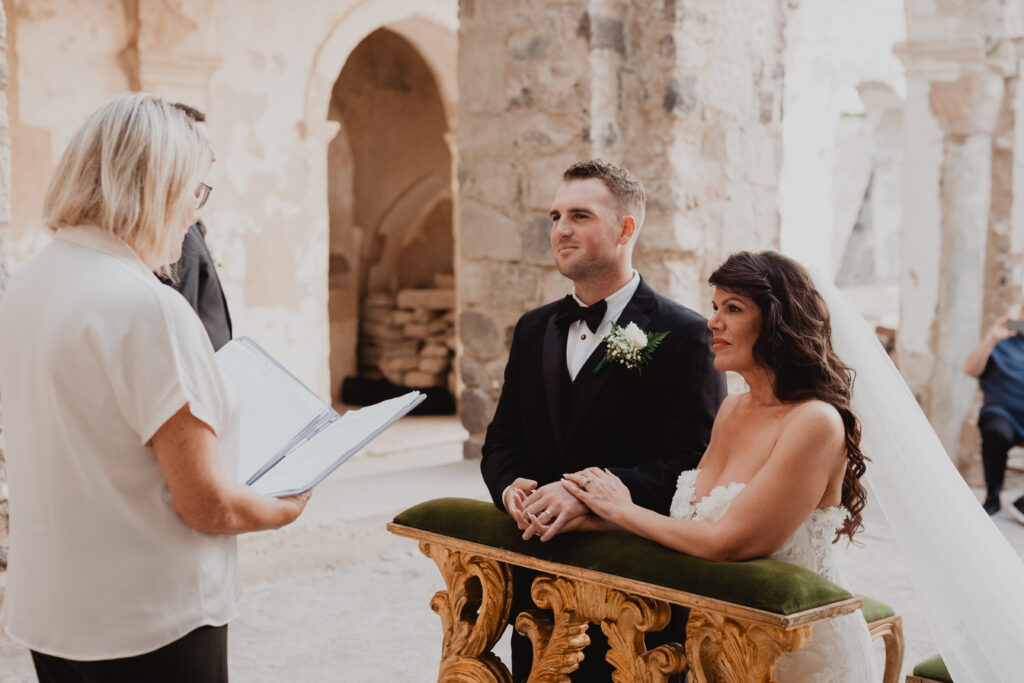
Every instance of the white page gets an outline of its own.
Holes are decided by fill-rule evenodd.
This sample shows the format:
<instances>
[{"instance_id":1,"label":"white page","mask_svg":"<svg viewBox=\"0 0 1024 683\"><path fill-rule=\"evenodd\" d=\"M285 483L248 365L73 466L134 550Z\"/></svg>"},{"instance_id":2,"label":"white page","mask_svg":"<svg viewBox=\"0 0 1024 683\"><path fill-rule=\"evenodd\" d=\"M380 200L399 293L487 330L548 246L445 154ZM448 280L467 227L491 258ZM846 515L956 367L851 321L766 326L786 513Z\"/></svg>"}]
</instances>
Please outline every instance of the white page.
<instances>
[{"instance_id":1,"label":"white page","mask_svg":"<svg viewBox=\"0 0 1024 683\"><path fill-rule=\"evenodd\" d=\"M279 365L250 339L242 337L229 342L216 353L217 363L236 386L240 403L241 432L239 465L236 480L244 483L295 437L305 427L320 414L330 410L329 406L298 380Z\"/></svg>"},{"instance_id":2,"label":"white page","mask_svg":"<svg viewBox=\"0 0 1024 683\"><path fill-rule=\"evenodd\" d=\"M310 489L389 426L406 414L426 397L422 394L414 391L402 396L356 410L351 410L288 455L253 484L252 488L261 493L280 496L301 492Z\"/></svg>"}]
</instances>

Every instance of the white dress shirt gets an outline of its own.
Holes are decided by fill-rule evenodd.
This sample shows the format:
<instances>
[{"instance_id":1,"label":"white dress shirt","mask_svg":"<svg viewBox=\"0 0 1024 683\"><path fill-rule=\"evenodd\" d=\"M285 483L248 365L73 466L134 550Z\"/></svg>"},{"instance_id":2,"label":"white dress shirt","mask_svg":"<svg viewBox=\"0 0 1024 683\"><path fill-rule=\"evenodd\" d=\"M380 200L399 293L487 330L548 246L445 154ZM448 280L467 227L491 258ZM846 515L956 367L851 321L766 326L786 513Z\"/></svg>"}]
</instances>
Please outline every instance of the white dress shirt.
<instances>
[{"instance_id":1,"label":"white dress shirt","mask_svg":"<svg viewBox=\"0 0 1024 683\"><path fill-rule=\"evenodd\" d=\"M216 364L211 343L198 317L179 293L161 284L127 244L93 226L59 229L54 240L14 273L0 305L0 389L3 399L10 510L10 563L3 605L6 633L18 644L46 654L82 661L141 655L171 642L202 625L223 625L236 615L240 588L235 537L201 534L184 525L175 510L155 452L149 443L155 432L185 404L218 435L218 451L227 472L234 477L239 447L237 396Z\"/></svg>"},{"instance_id":2,"label":"white dress shirt","mask_svg":"<svg viewBox=\"0 0 1024 683\"><path fill-rule=\"evenodd\" d=\"M569 326L566 350L566 364L570 377L574 380L582 367L611 330L612 321L616 321L635 293L640 283L639 274L634 269L632 278L622 288L605 298L607 309L597 332L592 332L584 320L576 320ZM586 307L576 296L574 287L572 295L579 305Z\"/></svg>"}]
</instances>

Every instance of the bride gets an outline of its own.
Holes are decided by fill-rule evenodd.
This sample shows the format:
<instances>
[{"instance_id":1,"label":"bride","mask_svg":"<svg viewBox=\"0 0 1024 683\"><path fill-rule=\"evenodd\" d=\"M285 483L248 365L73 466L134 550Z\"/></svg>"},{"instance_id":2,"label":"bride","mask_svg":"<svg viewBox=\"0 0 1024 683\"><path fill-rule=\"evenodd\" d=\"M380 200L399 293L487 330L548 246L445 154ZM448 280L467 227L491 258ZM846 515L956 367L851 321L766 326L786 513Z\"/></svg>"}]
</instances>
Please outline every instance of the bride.
<instances>
[{"instance_id":1,"label":"bride","mask_svg":"<svg viewBox=\"0 0 1024 683\"><path fill-rule=\"evenodd\" d=\"M564 486L606 522L690 555L716 561L738 561L766 556L805 567L846 588L831 557L832 542L860 531L866 493L859 480L865 470L865 458L860 449L860 426L850 407L851 373L831 348L828 310L805 270L794 261L772 252L734 254L712 274L714 314L709 321L717 370L738 372L746 382L750 391L728 397L719 409L708 446L698 466L680 475L669 518L633 504L627 489L614 475L594 467L565 477ZM772 676L780 683L795 681L876 681L867 626L858 611L816 626L809 645L780 659Z\"/></svg>"},{"instance_id":2,"label":"bride","mask_svg":"<svg viewBox=\"0 0 1024 683\"><path fill-rule=\"evenodd\" d=\"M720 561L767 557L803 566L848 589L832 559L832 543L859 532L866 493L860 482L869 455L872 461L866 478L899 544L911 580L925 608L933 637L955 681L1019 681L1024 655L1024 564L984 513L950 461L905 383L857 312L823 277L814 282L804 267L777 252L736 253L712 274L714 314L710 320L717 369L735 371L745 379L750 391L727 399L718 413L707 450L697 468L680 474L669 518L633 505L626 487L611 473L593 467L564 477L563 485L600 519L583 524L583 529L624 529L693 556ZM780 658L772 678L782 683L831 680L854 682L878 680L866 625L858 612L816 626L808 646Z\"/></svg>"}]
</instances>

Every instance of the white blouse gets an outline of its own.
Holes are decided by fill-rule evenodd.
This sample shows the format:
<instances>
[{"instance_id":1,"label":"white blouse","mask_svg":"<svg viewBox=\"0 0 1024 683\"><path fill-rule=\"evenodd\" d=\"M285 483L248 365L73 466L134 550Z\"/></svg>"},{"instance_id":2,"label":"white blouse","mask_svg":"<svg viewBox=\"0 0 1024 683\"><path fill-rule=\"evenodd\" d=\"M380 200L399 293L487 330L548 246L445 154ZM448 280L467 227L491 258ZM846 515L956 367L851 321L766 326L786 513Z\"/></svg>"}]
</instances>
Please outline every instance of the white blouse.
<instances>
[{"instance_id":1,"label":"white blouse","mask_svg":"<svg viewBox=\"0 0 1024 683\"><path fill-rule=\"evenodd\" d=\"M187 402L193 414L217 432L220 456L230 477L235 475L239 444L237 397L215 362L212 346L198 317L179 293L160 283L129 246L97 228L88 226L59 229L53 241L16 271L0 303L0 395L3 401L10 512L10 553L7 585L3 607L6 632L15 642L45 654L80 660L119 658L152 651L203 625L223 625L236 615L240 588L235 537L202 534L187 527L173 509L170 494L150 441L156 431Z\"/></svg>"}]
</instances>

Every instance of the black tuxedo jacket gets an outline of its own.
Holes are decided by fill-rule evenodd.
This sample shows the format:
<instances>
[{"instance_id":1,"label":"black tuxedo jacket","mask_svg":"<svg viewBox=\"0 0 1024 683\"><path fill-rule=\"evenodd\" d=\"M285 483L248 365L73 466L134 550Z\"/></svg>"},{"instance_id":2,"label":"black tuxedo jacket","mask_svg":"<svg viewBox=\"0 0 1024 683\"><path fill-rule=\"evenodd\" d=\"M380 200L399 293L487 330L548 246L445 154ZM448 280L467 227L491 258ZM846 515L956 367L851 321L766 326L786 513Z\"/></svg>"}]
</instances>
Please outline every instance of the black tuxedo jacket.
<instances>
[{"instance_id":1,"label":"black tuxedo jacket","mask_svg":"<svg viewBox=\"0 0 1024 683\"><path fill-rule=\"evenodd\" d=\"M187 231L182 247L182 253L178 262L171 267L176 279L160 278L164 283L180 292L196 312L206 329L214 349L218 350L232 339L231 320L226 301L214 263L205 241L205 228L201 221L197 221Z\"/></svg>"},{"instance_id":2,"label":"black tuxedo jacket","mask_svg":"<svg viewBox=\"0 0 1024 683\"><path fill-rule=\"evenodd\" d=\"M563 474L592 466L606 467L623 480L636 504L667 514L680 472L696 466L709 441L713 420L726 393L725 375L714 369L710 334L703 316L656 293L643 280L616 322L623 327L633 321L646 332L669 332L642 373L610 361L596 375L593 370L605 354L605 344L601 343L577 375L571 401L565 401L566 336L555 327L556 302L525 313L516 325L499 402L485 438L481 471L495 504L503 508L502 491L518 477L534 479L541 485L560 479Z\"/></svg>"}]
</instances>

